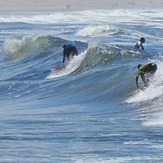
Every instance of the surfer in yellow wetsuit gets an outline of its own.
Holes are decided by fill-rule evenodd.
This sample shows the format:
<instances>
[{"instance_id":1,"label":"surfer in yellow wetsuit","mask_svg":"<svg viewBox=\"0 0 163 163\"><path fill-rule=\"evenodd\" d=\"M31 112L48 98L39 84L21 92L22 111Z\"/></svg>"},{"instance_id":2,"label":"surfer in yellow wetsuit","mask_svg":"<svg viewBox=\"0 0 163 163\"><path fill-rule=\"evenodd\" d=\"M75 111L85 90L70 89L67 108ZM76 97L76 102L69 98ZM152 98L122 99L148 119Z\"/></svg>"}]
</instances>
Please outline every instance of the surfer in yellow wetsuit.
<instances>
[{"instance_id":1,"label":"surfer in yellow wetsuit","mask_svg":"<svg viewBox=\"0 0 163 163\"><path fill-rule=\"evenodd\" d=\"M138 83L138 79L140 75L143 82L144 82L144 86L147 87L149 82L149 78L155 73L157 69L157 65L151 62L147 63L143 65L139 64L138 67L138 71L136 77L136 87L139 88L140 88Z\"/></svg>"}]
</instances>

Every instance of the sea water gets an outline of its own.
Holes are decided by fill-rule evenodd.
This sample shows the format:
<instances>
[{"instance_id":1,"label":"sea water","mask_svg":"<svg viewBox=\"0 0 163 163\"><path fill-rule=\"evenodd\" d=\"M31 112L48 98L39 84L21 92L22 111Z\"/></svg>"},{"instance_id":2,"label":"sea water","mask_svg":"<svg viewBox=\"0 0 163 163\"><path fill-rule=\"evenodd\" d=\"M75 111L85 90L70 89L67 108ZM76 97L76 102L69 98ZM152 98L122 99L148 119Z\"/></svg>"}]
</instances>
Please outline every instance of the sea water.
<instances>
[{"instance_id":1,"label":"sea water","mask_svg":"<svg viewBox=\"0 0 163 163\"><path fill-rule=\"evenodd\" d=\"M0 65L1 69L0 78L0 162L6 163L13 162L30 162L34 163L67 162L81 163L90 162L96 163L139 162L163 162L163 69L163 10L102 10L90 11L85 11L52 12L40 13L0 13ZM132 96L127 96L136 90L135 83L135 79L138 64L144 64L151 61L156 63L158 68L148 88L143 91L137 92ZM65 69L52 72L48 69L62 67L63 49L63 44L74 44L77 48L79 52ZM144 45L145 51L134 49L134 45L141 37L145 37L146 41Z\"/></svg>"}]
</instances>

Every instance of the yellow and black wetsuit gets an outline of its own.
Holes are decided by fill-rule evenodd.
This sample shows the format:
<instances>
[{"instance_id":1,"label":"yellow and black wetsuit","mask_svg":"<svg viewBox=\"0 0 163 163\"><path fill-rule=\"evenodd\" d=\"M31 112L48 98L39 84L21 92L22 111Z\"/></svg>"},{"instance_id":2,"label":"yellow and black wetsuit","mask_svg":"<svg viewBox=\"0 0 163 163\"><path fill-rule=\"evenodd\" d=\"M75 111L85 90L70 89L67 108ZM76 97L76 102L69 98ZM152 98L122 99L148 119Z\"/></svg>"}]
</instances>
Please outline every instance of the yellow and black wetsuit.
<instances>
[{"instance_id":1,"label":"yellow and black wetsuit","mask_svg":"<svg viewBox=\"0 0 163 163\"><path fill-rule=\"evenodd\" d=\"M146 87L147 83L147 80L145 79L145 75L149 73L152 74L154 74L155 73L157 69L157 65L151 62L150 62L148 63L147 63L143 65L138 65L138 71L136 77L136 83L137 87L139 87L138 80L138 79L140 75Z\"/></svg>"}]
</instances>

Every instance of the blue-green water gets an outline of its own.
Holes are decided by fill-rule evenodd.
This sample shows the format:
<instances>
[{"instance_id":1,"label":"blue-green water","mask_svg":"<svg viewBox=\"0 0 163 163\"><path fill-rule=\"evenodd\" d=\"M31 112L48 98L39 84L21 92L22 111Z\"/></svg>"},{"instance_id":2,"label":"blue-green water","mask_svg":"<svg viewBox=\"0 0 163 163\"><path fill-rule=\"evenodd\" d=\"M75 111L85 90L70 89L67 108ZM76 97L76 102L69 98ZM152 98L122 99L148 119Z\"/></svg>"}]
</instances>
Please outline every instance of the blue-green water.
<instances>
[{"instance_id":1,"label":"blue-green water","mask_svg":"<svg viewBox=\"0 0 163 163\"><path fill-rule=\"evenodd\" d=\"M0 64L1 68L0 81L0 162L70 162L80 163L87 162L109 163L126 162L163 162L163 97L163 78L162 76L163 64L162 58L163 54L163 10L157 10L149 11L137 10L100 10L96 11L77 11L50 13L0 13ZM127 96L135 90L135 77L138 64L143 64L150 61L157 63L158 69L149 87L133 96L129 97ZM69 43L75 44L79 52L79 56L75 57L63 71L51 73L48 69L62 66L63 51L62 46ZM134 45L142 36L146 38L146 42L144 45L145 51L134 49Z\"/></svg>"}]
</instances>

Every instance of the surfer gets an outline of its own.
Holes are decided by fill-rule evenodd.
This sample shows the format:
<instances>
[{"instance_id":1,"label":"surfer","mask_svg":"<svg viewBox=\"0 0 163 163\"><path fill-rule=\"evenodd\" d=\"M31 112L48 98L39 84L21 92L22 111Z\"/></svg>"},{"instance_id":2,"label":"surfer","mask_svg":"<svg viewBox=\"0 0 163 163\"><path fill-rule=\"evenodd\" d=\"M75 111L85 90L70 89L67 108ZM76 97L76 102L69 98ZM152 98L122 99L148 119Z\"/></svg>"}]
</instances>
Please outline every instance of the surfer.
<instances>
[{"instance_id":1,"label":"surfer","mask_svg":"<svg viewBox=\"0 0 163 163\"><path fill-rule=\"evenodd\" d=\"M77 56L78 55L78 51L74 45L70 44L66 45L63 45L63 50L64 48L63 53L63 65L64 67L67 66L68 62L74 57L75 54Z\"/></svg>"},{"instance_id":2,"label":"surfer","mask_svg":"<svg viewBox=\"0 0 163 163\"><path fill-rule=\"evenodd\" d=\"M143 43L145 43L145 38L143 37L141 37L139 41L136 43L135 48L144 50Z\"/></svg>"},{"instance_id":3,"label":"surfer","mask_svg":"<svg viewBox=\"0 0 163 163\"><path fill-rule=\"evenodd\" d=\"M78 51L74 45L70 44L66 45L63 45L63 50L64 48L63 53L63 66L62 67L49 69L49 70L54 71L60 70L59 71L66 67L71 60L74 56L75 54L77 56L78 55Z\"/></svg>"},{"instance_id":4,"label":"surfer","mask_svg":"<svg viewBox=\"0 0 163 163\"><path fill-rule=\"evenodd\" d=\"M147 87L149 82L149 78L153 76L152 75L156 72L157 68L157 65L151 62L147 63L143 65L139 64L138 67L138 71L136 77L136 87L139 88L140 88L138 83L138 79L140 75L143 82L144 82L144 86Z\"/></svg>"}]
</instances>

